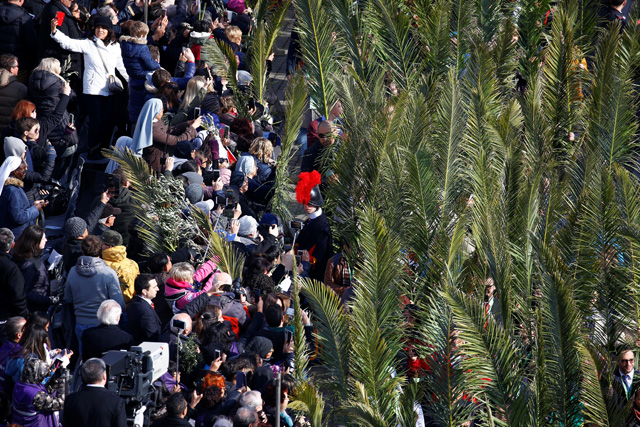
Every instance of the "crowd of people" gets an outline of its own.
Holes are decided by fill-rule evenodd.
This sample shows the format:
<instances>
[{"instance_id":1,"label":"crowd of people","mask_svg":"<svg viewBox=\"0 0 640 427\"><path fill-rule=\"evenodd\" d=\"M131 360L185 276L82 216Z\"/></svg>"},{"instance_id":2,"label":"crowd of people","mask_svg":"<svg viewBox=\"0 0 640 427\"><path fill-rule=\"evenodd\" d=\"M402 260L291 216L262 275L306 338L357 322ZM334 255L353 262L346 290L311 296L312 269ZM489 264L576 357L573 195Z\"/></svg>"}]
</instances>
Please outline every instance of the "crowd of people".
<instances>
[{"instance_id":1,"label":"crowd of people","mask_svg":"<svg viewBox=\"0 0 640 427\"><path fill-rule=\"evenodd\" d=\"M276 418L287 427L308 425L305 417L288 410L289 395L295 391L293 303L291 279L296 275L322 281L344 301L351 299L353 268L345 255L350 242L334 242L324 206L323 191L336 177L331 169L332 152L343 137L342 106L338 100L327 115L315 118L300 134L301 167L295 196L307 219L286 224L267 209L274 193L279 139L266 100L251 98L252 73L243 42L257 24L244 0L213 2L180 0L7 0L0 3L0 128L3 143L0 162L0 422L20 426L123 426L141 414L155 426L216 426L276 426ZM114 146L143 159L159 180L179 180L190 209L201 209L219 235L245 260L242 276L233 277L212 259L205 258L206 248L184 245L172 253L150 251L142 231L144 225L136 215L136 187L119 163L104 158L105 149ZM104 352L130 349L146 342L168 343L170 359L168 370L153 386L153 397L148 406L134 410L108 386L110 380ZM67 207L74 174L82 160L108 176L83 217ZM234 54L238 67L236 88L205 61L203 44L212 39L227 45ZM635 399L640 409L640 375L634 376L632 351L621 351L617 381L621 401ZM630 8L626 1L613 0L602 16L626 24ZM429 364L407 347L407 375L423 376ZM301 64L296 32L290 39L287 61L288 74ZM316 351L310 314L301 311L308 352ZM499 320L500 308L489 285L485 312ZM64 215L62 234L45 229L48 218ZM270 71L273 54L267 58L266 69ZM407 320L415 307L407 304Z\"/></svg>"},{"instance_id":2,"label":"crowd of people","mask_svg":"<svg viewBox=\"0 0 640 427\"><path fill-rule=\"evenodd\" d=\"M267 209L274 192L278 141L267 101L251 98L252 77L243 40L256 23L244 0L223 2L155 1L8 0L0 4L0 129L3 145L0 155L0 277L3 297L0 301L0 422L23 426L123 426L141 418L157 426L233 426L276 426L307 426L306 418L287 410L289 395L295 391L292 288L293 268L299 276L325 281L342 296L350 285L350 270L344 256L335 256L329 222L323 210L321 156L341 132L341 103L335 104L330 117L314 120L302 142L303 164L296 195L307 218L290 228ZM143 159L159 180L178 180L183 186L186 204L205 213L216 231L245 260L242 276L233 277L205 256L205 249L186 244L172 253L149 251L136 216L136 189L120 164L104 159L104 149L115 146ZM114 380L103 358L107 351L128 350L145 342L168 343L169 370L154 383L152 396L142 409L118 395L108 384ZM102 190L79 196L92 201L86 210L69 208L74 173L82 162L107 176ZM230 46L238 63L237 88L204 61L203 44L211 38ZM313 325L306 311L301 311L308 352L315 353ZM64 217L62 230L45 228L53 218ZM287 63L295 64L298 50L293 41ZM248 99L248 106L235 105L239 99ZM239 111L248 110L249 118L240 117Z\"/></svg>"}]
</instances>

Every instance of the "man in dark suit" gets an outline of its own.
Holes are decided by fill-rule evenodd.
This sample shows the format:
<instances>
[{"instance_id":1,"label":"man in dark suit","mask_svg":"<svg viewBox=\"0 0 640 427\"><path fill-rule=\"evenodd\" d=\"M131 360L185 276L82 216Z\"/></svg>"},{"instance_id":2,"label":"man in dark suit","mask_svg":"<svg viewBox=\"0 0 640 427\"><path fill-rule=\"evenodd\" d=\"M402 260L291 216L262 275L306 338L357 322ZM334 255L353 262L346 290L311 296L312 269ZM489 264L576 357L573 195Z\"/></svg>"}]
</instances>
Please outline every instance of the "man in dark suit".
<instances>
[{"instance_id":1,"label":"man in dark suit","mask_svg":"<svg viewBox=\"0 0 640 427\"><path fill-rule=\"evenodd\" d=\"M619 353L617 363L617 368L614 373L613 389L618 405L625 405L630 400L634 398L636 392L640 386L640 371L634 369L635 358L633 350L629 347L624 347Z\"/></svg>"},{"instance_id":2,"label":"man in dark suit","mask_svg":"<svg viewBox=\"0 0 640 427\"><path fill-rule=\"evenodd\" d=\"M97 316L101 324L98 326L85 330L82 336L82 360L87 360L93 358L100 358L107 351L128 349L135 344L132 335L120 329L118 325L122 311L120 304L114 300L109 299L102 302L97 312Z\"/></svg>"},{"instance_id":3,"label":"man in dark suit","mask_svg":"<svg viewBox=\"0 0 640 427\"><path fill-rule=\"evenodd\" d=\"M152 300L155 298L159 289L157 282L154 276L149 274L140 274L136 279L134 285L136 294L132 300L127 310L129 327L135 343L138 344L145 341L159 341L162 330L162 325L158 315L154 309Z\"/></svg>"},{"instance_id":4,"label":"man in dark suit","mask_svg":"<svg viewBox=\"0 0 640 427\"><path fill-rule=\"evenodd\" d=\"M63 419L63 426L68 427L127 427L127 421L125 407L125 402L115 394L109 392L105 387L107 380L106 366L101 359L94 358L86 361L82 366L81 371L82 377L86 385L79 391L71 394L66 398Z\"/></svg>"}]
</instances>

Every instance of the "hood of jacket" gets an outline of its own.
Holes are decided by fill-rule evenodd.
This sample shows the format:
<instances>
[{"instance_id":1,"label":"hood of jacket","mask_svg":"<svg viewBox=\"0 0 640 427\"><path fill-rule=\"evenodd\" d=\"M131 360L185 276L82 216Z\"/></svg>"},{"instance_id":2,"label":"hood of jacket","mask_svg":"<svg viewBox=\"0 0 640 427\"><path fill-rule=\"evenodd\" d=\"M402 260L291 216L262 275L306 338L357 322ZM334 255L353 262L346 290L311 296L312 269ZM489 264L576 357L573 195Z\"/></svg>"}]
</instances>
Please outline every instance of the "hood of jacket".
<instances>
[{"instance_id":1,"label":"hood of jacket","mask_svg":"<svg viewBox=\"0 0 640 427\"><path fill-rule=\"evenodd\" d=\"M26 11L21 7L14 4L4 3L0 9L0 25L6 26L11 25L23 15L26 15Z\"/></svg>"},{"instance_id":2,"label":"hood of jacket","mask_svg":"<svg viewBox=\"0 0 640 427\"><path fill-rule=\"evenodd\" d=\"M110 248L103 251L102 256L104 261L117 263L122 261L126 258L127 254L125 246L115 246Z\"/></svg>"},{"instance_id":3,"label":"hood of jacket","mask_svg":"<svg viewBox=\"0 0 640 427\"><path fill-rule=\"evenodd\" d=\"M124 44L121 43L128 43L138 45L147 45L147 38L145 37L121 36L119 40L121 44L121 48L124 49Z\"/></svg>"},{"instance_id":4,"label":"hood of jacket","mask_svg":"<svg viewBox=\"0 0 640 427\"><path fill-rule=\"evenodd\" d=\"M172 278L168 278L166 284L169 285L169 288L166 288L165 291L168 294L172 294L180 291L181 290L193 290L193 285L185 281L177 281ZM169 290L173 288L173 293Z\"/></svg>"},{"instance_id":5,"label":"hood of jacket","mask_svg":"<svg viewBox=\"0 0 640 427\"><path fill-rule=\"evenodd\" d=\"M29 81L29 89L39 92L46 92L55 90L58 94L62 87L62 80L60 77L49 71L43 70L34 70L31 75Z\"/></svg>"},{"instance_id":6,"label":"hood of jacket","mask_svg":"<svg viewBox=\"0 0 640 427\"><path fill-rule=\"evenodd\" d=\"M48 71L42 70L34 70L30 77L28 87L28 97L36 106L38 115L43 116L53 111L57 105L61 95L62 85L62 79L58 76Z\"/></svg>"},{"instance_id":7,"label":"hood of jacket","mask_svg":"<svg viewBox=\"0 0 640 427\"><path fill-rule=\"evenodd\" d=\"M80 276L87 277L91 277L95 276L100 268L108 268L102 259L96 257L84 256L80 256L75 266L77 272Z\"/></svg>"},{"instance_id":8,"label":"hood of jacket","mask_svg":"<svg viewBox=\"0 0 640 427\"><path fill-rule=\"evenodd\" d=\"M4 69L0 69L0 88L2 88L13 82L17 80L17 77L15 76L10 72L3 68Z\"/></svg>"}]
</instances>

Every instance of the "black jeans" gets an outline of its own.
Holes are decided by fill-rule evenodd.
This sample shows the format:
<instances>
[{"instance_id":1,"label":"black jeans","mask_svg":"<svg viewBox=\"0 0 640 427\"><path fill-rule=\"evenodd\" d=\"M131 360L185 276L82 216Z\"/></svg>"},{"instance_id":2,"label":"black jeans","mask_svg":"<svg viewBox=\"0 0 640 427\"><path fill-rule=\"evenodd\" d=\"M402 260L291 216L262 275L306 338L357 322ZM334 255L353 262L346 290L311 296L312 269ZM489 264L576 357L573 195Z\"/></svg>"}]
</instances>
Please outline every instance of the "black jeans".
<instances>
[{"instance_id":1,"label":"black jeans","mask_svg":"<svg viewBox=\"0 0 640 427\"><path fill-rule=\"evenodd\" d=\"M88 142L89 158L97 159L101 157L101 149L109 147L113 128L112 106L114 102L114 96L85 95L85 108L87 109L88 121Z\"/></svg>"}]
</instances>

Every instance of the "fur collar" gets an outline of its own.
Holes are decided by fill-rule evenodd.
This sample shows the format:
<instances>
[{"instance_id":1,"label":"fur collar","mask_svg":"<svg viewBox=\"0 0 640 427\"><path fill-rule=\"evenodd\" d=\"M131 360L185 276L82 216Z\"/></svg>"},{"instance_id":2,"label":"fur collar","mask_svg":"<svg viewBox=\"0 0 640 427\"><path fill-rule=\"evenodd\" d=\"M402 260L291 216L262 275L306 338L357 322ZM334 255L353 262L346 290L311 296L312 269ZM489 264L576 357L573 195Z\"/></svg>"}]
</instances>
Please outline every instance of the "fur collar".
<instances>
[{"instance_id":1,"label":"fur collar","mask_svg":"<svg viewBox=\"0 0 640 427\"><path fill-rule=\"evenodd\" d=\"M11 185L22 188L24 185L23 181L18 179L14 177L11 177L7 178L4 184L4 186Z\"/></svg>"},{"instance_id":2,"label":"fur collar","mask_svg":"<svg viewBox=\"0 0 640 427\"><path fill-rule=\"evenodd\" d=\"M133 44L146 45L147 45L147 38L145 37L122 36L121 36L120 39L121 42L128 42Z\"/></svg>"}]
</instances>

